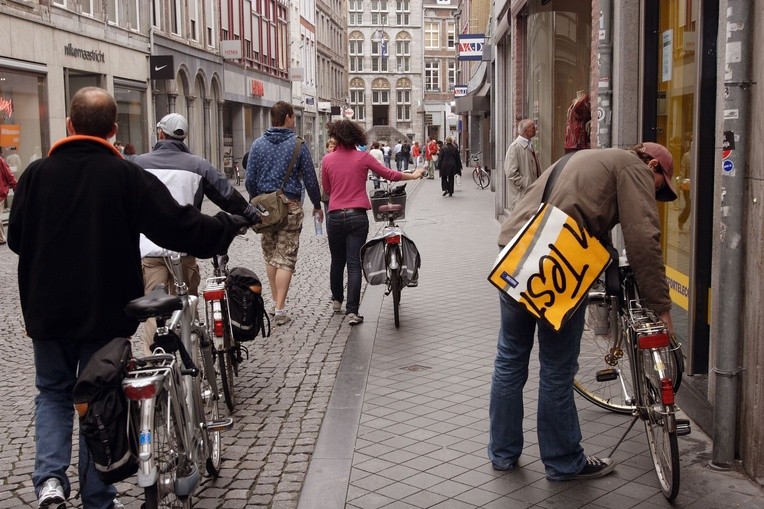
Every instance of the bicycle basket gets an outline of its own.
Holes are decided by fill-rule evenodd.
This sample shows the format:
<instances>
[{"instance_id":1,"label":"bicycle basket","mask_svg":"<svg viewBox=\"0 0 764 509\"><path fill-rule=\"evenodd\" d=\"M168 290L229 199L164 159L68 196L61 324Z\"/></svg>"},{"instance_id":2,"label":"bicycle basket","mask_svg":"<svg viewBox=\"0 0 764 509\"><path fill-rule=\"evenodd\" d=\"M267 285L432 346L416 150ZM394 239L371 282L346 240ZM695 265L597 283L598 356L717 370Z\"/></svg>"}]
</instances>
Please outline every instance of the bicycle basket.
<instances>
[{"instance_id":1,"label":"bicycle basket","mask_svg":"<svg viewBox=\"0 0 764 509\"><path fill-rule=\"evenodd\" d=\"M380 212L379 207L389 203L402 205L402 209L394 214L393 219L396 220L405 218L406 199L406 193L393 195L391 201L389 200L386 192L382 191L383 192L372 192L370 197L374 219L375 221L380 222L388 221L387 214Z\"/></svg>"}]
</instances>

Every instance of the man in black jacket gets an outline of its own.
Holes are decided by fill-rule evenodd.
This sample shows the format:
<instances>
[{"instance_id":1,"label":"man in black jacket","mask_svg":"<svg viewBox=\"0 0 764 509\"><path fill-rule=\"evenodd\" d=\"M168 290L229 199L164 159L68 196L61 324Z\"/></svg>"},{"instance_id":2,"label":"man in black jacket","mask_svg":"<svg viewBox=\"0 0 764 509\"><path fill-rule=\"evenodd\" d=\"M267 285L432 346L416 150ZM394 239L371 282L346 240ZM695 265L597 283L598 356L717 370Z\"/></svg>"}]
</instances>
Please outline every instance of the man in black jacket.
<instances>
[{"instance_id":1,"label":"man in black jacket","mask_svg":"<svg viewBox=\"0 0 764 509\"><path fill-rule=\"evenodd\" d=\"M33 479L39 508L63 508L71 487L65 471L70 465L74 410L71 393L77 377L93 353L114 337L129 337L137 330L138 322L123 313L126 303L144 294L138 236L142 233L156 242L171 249L207 258L226 249L240 228L252 221L222 212L213 217L205 216L193 205L180 206L159 179L127 160L107 141L117 133L117 105L113 97L101 88L85 87L73 96L66 124L69 136L55 143L47 157L31 163L19 181L9 219L8 245L19 255L18 280L21 304L28 336L32 339L38 392L35 412L36 458ZM79 471L80 491L85 508L107 509L114 507L116 488L102 483L88 455L84 440L80 439Z\"/></svg>"}]
</instances>

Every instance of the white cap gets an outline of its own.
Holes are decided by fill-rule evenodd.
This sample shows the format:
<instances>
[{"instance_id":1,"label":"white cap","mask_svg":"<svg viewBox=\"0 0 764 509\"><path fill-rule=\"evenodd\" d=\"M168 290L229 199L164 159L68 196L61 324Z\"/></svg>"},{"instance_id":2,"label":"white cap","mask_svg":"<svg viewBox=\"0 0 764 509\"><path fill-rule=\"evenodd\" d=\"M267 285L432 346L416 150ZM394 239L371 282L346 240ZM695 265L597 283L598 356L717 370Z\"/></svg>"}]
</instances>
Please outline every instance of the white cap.
<instances>
[{"instance_id":1,"label":"white cap","mask_svg":"<svg viewBox=\"0 0 764 509\"><path fill-rule=\"evenodd\" d=\"M162 118L157 125L157 128L162 130L167 135L173 138L179 139L183 139L187 136L188 130L188 122L183 116L177 113L170 113Z\"/></svg>"}]
</instances>

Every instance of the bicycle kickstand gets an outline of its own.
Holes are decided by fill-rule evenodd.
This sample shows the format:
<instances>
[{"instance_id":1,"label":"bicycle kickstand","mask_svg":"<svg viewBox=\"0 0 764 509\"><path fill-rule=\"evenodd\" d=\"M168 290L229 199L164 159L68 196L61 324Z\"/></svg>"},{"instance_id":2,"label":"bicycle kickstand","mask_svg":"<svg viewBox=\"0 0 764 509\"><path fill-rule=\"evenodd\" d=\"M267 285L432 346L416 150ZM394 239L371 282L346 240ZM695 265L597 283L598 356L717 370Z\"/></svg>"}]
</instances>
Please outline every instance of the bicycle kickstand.
<instances>
[{"instance_id":1,"label":"bicycle kickstand","mask_svg":"<svg viewBox=\"0 0 764 509\"><path fill-rule=\"evenodd\" d=\"M638 414L635 414L630 424L617 443L611 451L609 455L612 458L617 449L625 439L628 434L631 430L636 422L640 417Z\"/></svg>"}]
</instances>

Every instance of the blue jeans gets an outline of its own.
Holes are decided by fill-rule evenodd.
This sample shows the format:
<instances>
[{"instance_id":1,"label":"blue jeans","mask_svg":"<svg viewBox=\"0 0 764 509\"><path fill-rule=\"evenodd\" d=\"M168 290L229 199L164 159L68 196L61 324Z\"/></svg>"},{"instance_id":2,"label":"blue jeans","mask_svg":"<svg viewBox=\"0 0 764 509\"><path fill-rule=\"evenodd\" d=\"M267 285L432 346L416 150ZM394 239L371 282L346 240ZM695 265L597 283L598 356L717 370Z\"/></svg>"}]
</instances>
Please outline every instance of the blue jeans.
<instances>
[{"instance_id":1,"label":"blue jeans","mask_svg":"<svg viewBox=\"0 0 764 509\"><path fill-rule=\"evenodd\" d=\"M50 478L56 478L61 482L67 499L70 494L71 485L65 473L71 462L74 410L72 393L79 371L84 368L91 356L107 342L82 343L60 339L62 340L33 341L37 391L35 414L35 431L36 453L33 481L38 496L43 483ZM102 482L91 459L82 434L79 436L79 449L78 472L80 483L80 492L84 507L95 509L112 509L116 491L115 487Z\"/></svg>"},{"instance_id":2,"label":"blue jeans","mask_svg":"<svg viewBox=\"0 0 764 509\"><path fill-rule=\"evenodd\" d=\"M367 238L369 227L368 215L365 210L352 209L348 210L330 212L327 219L327 229L328 241L331 255L330 278L330 287L333 300L343 302L344 274L346 265L348 275L346 313L353 313L358 314L360 303L361 281L361 268L360 251Z\"/></svg>"},{"instance_id":3,"label":"blue jeans","mask_svg":"<svg viewBox=\"0 0 764 509\"><path fill-rule=\"evenodd\" d=\"M573 380L578 368L578 358L585 314L585 305L581 305L559 333L539 322L538 326L540 375L537 415L537 431L540 453L549 480L558 480L579 473L587 462L580 444L582 437L573 392ZM491 390L489 410L490 427L488 450L489 459L498 469L508 469L515 466L523 447L523 389L528 377L529 363L537 321L533 316L504 292L500 292L501 322Z\"/></svg>"}]
</instances>

